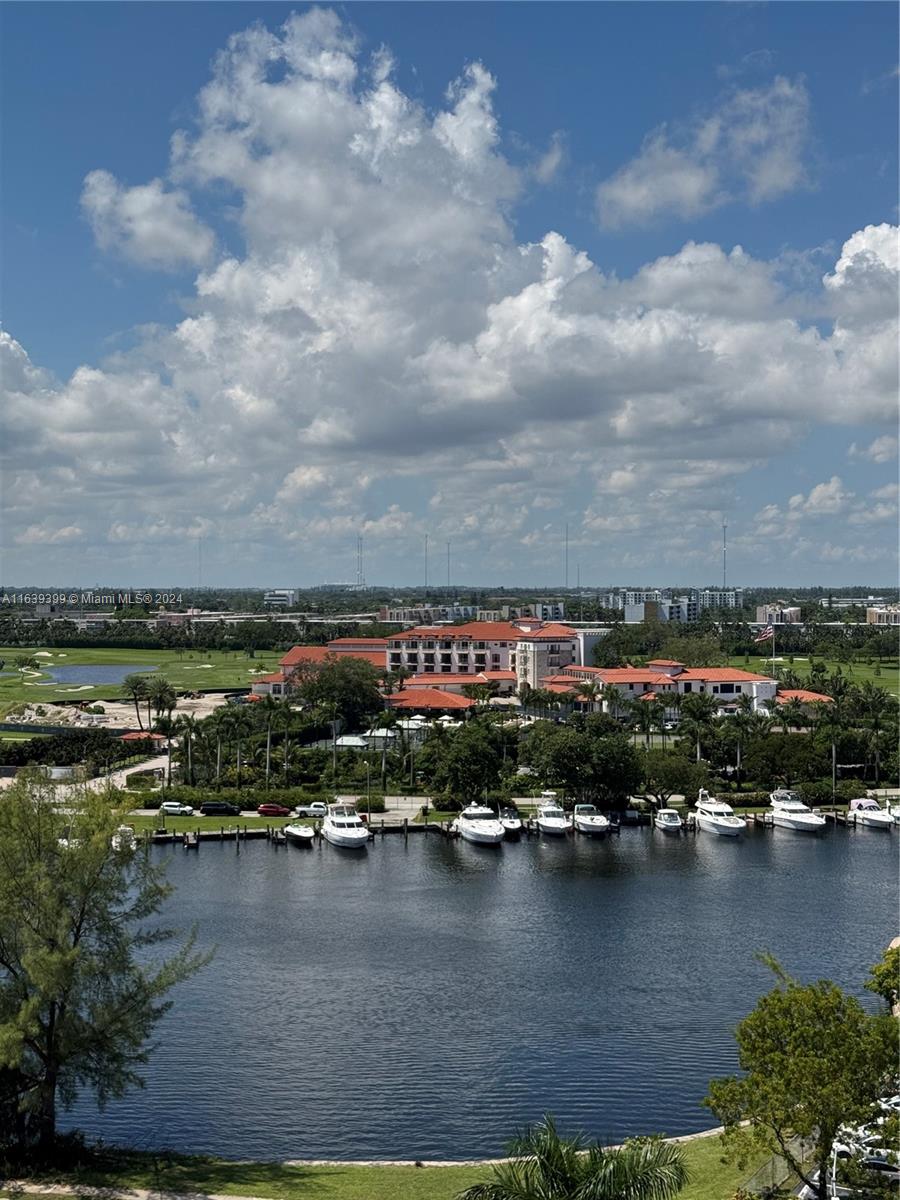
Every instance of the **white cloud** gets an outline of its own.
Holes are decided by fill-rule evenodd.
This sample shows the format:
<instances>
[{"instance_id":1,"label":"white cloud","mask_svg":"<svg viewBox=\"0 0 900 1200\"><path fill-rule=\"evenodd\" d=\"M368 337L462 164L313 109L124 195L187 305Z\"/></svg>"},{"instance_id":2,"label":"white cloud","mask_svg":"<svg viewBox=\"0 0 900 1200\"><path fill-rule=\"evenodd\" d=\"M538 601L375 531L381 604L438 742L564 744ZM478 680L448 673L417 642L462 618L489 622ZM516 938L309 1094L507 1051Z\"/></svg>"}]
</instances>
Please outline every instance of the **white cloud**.
<instances>
[{"instance_id":1,"label":"white cloud","mask_svg":"<svg viewBox=\"0 0 900 1200\"><path fill-rule=\"evenodd\" d=\"M561 131L555 131L546 150L538 160L533 169L534 176L540 183L545 184L550 182L556 177L566 158L566 149L565 138Z\"/></svg>"},{"instance_id":2,"label":"white cloud","mask_svg":"<svg viewBox=\"0 0 900 1200\"><path fill-rule=\"evenodd\" d=\"M876 438L866 447L859 447L853 442L849 448L848 455L851 459L865 459L877 464L884 464L898 457L898 437L891 435L883 435Z\"/></svg>"},{"instance_id":3,"label":"white cloud","mask_svg":"<svg viewBox=\"0 0 900 1200\"><path fill-rule=\"evenodd\" d=\"M197 266L207 261L214 247L214 235L193 215L188 197L181 190L166 191L161 180L155 179L144 185L128 188L119 183L107 170L95 170L86 175L81 200L82 208L90 223L99 246L105 250L114 249L130 260L148 267L171 269L183 264Z\"/></svg>"},{"instance_id":4,"label":"white cloud","mask_svg":"<svg viewBox=\"0 0 900 1200\"><path fill-rule=\"evenodd\" d=\"M665 125L648 134L637 156L597 186L596 196L598 217L602 226L610 229L648 225L668 215L680 220L693 218L738 198L754 205L775 199L808 184L808 171L805 161L809 138L809 98L803 81L779 76L767 87L732 90L713 111L687 124L671 128Z\"/></svg>"},{"instance_id":5,"label":"white cloud","mask_svg":"<svg viewBox=\"0 0 900 1200\"><path fill-rule=\"evenodd\" d=\"M352 34L333 13L313 9L272 32L257 26L230 39L200 97L198 126L174 137L168 183L146 186L190 223L193 191L226 205L236 247L226 256L209 240L185 317L173 328L148 329L136 349L54 381L10 338L0 339L6 400L5 528L11 541L33 529L81 529L86 540L70 563L95 579L113 541L120 569L164 561L193 578L197 536L221 545L224 564L289 563L288 549L302 548L296 572L307 581L333 577L343 544L355 569L355 537L362 531L373 556L407 571L425 532L454 542L454 562L480 579L510 563L530 574L569 519L573 549L588 557L599 536L624 564L716 562L722 511L733 511L740 480L762 462L792 450L816 423L893 422L896 403L896 331L882 301L882 271L896 279L883 234L864 230L848 239L829 282L799 296L780 280L779 267L741 249L693 241L618 280L554 230L532 243L517 243L510 213L527 177L505 159L492 99L496 81L480 63L466 68L442 111L430 112L398 87L387 51L364 60ZM711 147L753 144L753 125L773 126L766 103L731 98L728 121L693 133ZM122 188L111 181L117 246L146 260L184 257L189 238L167 241L120 217ZM782 528L835 501L829 484L759 519ZM796 313L820 310L827 298L834 323L805 324ZM848 497L846 512L890 502ZM23 551L15 560L25 572L39 561Z\"/></svg>"}]
</instances>

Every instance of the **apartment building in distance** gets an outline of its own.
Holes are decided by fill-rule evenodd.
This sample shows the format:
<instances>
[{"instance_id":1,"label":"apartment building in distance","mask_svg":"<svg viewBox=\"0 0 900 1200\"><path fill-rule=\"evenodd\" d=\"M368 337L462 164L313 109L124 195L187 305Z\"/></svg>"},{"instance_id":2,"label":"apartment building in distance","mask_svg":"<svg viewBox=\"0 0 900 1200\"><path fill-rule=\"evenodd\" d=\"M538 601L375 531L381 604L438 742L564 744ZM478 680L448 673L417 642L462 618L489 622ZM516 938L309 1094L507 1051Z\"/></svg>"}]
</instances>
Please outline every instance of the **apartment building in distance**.
<instances>
[{"instance_id":1,"label":"apartment building in distance","mask_svg":"<svg viewBox=\"0 0 900 1200\"><path fill-rule=\"evenodd\" d=\"M680 595L672 589L647 589L643 590L621 589L601 594L600 601L607 608L624 610L626 622L636 622L651 618L669 621L697 621L700 612L707 610L741 610L744 603L744 588L727 589L707 588L703 589L690 589Z\"/></svg>"},{"instance_id":2,"label":"apartment building in distance","mask_svg":"<svg viewBox=\"0 0 900 1200\"><path fill-rule=\"evenodd\" d=\"M265 592L263 598L264 605L268 607L286 609L294 609L297 605L298 593L296 589L272 589Z\"/></svg>"},{"instance_id":3,"label":"apartment building in distance","mask_svg":"<svg viewBox=\"0 0 900 1200\"><path fill-rule=\"evenodd\" d=\"M885 627L900 626L900 605L887 605L883 606L866 607L866 624Z\"/></svg>"},{"instance_id":4,"label":"apartment building in distance","mask_svg":"<svg viewBox=\"0 0 900 1200\"><path fill-rule=\"evenodd\" d=\"M797 606L787 606L782 602L776 602L756 607L756 622L763 625L801 624L801 608Z\"/></svg>"},{"instance_id":5,"label":"apartment building in distance","mask_svg":"<svg viewBox=\"0 0 900 1200\"><path fill-rule=\"evenodd\" d=\"M475 621L482 622L514 620L521 617L534 618L544 621L562 621L565 616L565 606L563 601L541 601L521 606L502 605L496 608L481 608L470 605L418 605L394 608L384 606L379 610L378 619L384 623L395 623L407 625L437 625L463 621Z\"/></svg>"}]
</instances>

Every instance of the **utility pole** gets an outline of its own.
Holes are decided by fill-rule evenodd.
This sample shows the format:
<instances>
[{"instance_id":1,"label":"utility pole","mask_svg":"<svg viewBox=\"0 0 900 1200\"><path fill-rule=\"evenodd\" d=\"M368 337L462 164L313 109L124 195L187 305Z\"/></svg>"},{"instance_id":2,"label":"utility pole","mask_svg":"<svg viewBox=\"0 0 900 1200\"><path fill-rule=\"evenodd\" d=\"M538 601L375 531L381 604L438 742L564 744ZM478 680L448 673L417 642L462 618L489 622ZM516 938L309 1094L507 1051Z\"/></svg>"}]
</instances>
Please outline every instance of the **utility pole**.
<instances>
[{"instance_id":1,"label":"utility pole","mask_svg":"<svg viewBox=\"0 0 900 1200\"><path fill-rule=\"evenodd\" d=\"M198 590L202 590L202 537L198 536L197 543L197 584Z\"/></svg>"},{"instance_id":2,"label":"utility pole","mask_svg":"<svg viewBox=\"0 0 900 1200\"><path fill-rule=\"evenodd\" d=\"M447 587L448 593L450 592L451 582L451 542L449 539L446 544L447 560ZM448 602L449 600L449 594L448 596Z\"/></svg>"},{"instance_id":3,"label":"utility pole","mask_svg":"<svg viewBox=\"0 0 900 1200\"><path fill-rule=\"evenodd\" d=\"M723 540L722 546L723 566L723 585L722 583L723 593L726 589L727 583L727 520L723 518L722 530Z\"/></svg>"},{"instance_id":4,"label":"utility pole","mask_svg":"<svg viewBox=\"0 0 900 1200\"><path fill-rule=\"evenodd\" d=\"M564 585L566 590L568 590L569 582L569 526L566 522L565 529L565 541L564 564Z\"/></svg>"},{"instance_id":5,"label":"utility pole","mask_svg":"<svg viewBox=\"0 0 900 1200\"><path fill-rule=\"evenodd\" d=\"M428 590L428 535L427 532L424 536L424 580L425 598L427 602Z\"/></svg>"}]
</instances>

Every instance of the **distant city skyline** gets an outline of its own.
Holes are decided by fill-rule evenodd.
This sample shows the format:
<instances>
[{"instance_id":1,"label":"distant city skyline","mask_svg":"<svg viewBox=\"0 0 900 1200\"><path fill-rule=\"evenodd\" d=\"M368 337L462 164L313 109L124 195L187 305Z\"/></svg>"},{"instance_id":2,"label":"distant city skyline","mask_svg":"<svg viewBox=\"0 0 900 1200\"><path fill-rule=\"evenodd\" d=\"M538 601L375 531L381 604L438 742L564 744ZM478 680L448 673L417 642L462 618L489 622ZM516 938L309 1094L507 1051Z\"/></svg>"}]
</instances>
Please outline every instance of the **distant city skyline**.
<instances>
[{"instance_id":1,"label":"distant city skyline","mask_svg":"<svg viewBox=\"0 0 900 1200\"><path fill-rule=\"evenodd\" d=\"M728 586L837 587L897 578L897 7L884 4L347 4L334 9L276 4L89 5L5 5L2 102L17 117L4 128L2 234L4 265L2 582L19 586L163 584L274 588L383 577L383 587L424 587L442 588L449 568L454 587L562 588L630 586L712 587L722 584L722 522L728 520Z\"/></svg>"}]
</instances>

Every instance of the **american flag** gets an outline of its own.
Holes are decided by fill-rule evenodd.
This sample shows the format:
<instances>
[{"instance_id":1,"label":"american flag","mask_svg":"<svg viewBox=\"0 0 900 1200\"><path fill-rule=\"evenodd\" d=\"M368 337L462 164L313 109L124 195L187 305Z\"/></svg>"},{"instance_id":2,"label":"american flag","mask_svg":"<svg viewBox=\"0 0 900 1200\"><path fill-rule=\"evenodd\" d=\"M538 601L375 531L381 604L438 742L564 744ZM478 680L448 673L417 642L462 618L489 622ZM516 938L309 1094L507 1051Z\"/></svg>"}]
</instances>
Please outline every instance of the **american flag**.
<instances>
[{"instance_id":1,"label":"american flag","mask_svg":"<svg viewBox=\"0 0 900 1200\"><path fill-rule=\"evenodd\" d=\"M775 633L773 625L769 624L757 634L754 640L755 643L760 643L774 638Z\"/></svg>"}]
</instances>

